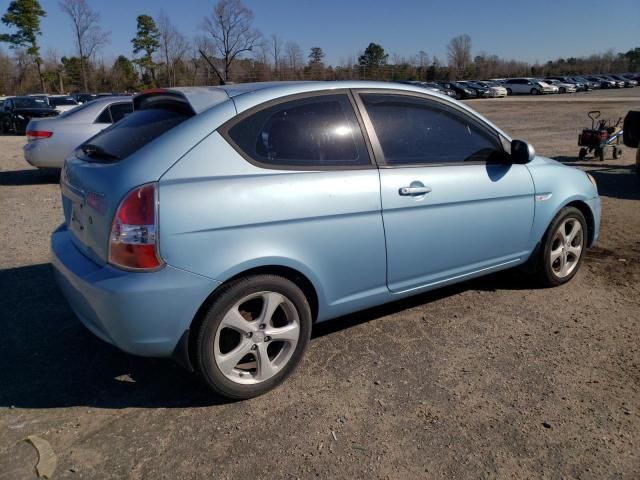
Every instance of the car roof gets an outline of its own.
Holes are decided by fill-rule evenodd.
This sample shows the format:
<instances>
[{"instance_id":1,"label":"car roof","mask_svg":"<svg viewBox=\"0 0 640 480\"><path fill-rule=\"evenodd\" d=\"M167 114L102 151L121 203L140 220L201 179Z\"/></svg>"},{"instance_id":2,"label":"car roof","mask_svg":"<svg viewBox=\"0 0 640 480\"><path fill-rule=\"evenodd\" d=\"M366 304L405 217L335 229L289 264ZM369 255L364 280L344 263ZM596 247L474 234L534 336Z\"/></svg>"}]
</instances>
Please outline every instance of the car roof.
<instances>
[{"instance_id":1,"label":"car roof","mask_svg":"<svg viewBox=\"0 0 640 480\"><path fill-rule=\"evenodd\" d=\"M238 114L248 109L266 102L286 96L322 91L353 89L369 89L412 92L437 98L450 103L454 101L444 94L434 90L426 89L420 85L392 82L345 80L343 81L284 81L231 84L218 86L177 87L147 90L134 97L134 110L143 96L173 92L182 96L188 101L195 113L199 114L229 99L232 99ZM479 118L510 140L510 136L505 133L493 123L463 103L455 102L458 107Z\"/></svg>"}]
</instances>

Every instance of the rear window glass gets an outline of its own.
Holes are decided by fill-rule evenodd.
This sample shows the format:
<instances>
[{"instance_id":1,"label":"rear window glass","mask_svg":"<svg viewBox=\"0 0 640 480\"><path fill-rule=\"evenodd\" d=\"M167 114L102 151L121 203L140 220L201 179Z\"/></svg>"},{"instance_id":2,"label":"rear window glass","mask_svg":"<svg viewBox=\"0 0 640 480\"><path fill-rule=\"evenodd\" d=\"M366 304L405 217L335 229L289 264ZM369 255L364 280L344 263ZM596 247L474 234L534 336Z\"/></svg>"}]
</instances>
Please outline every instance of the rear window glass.
<instances>
[{"instance_id":1,"label":"rear window glass","mask_svg":"<svg viewBox=\"0 0 640 480\"><path fill-rule=\"evenodd\" d=\"M291 168L338 167L354 167L371 164L358 122L350 102L346 94L314 96L277 104L259 111L245 118L230 128L228 134L232 141L248 156L260 164L283 166Z\"/></svg>"},{"instance_id":2,"label":"rear window glass","mask_svg":"<svg viewBox=\"0 0 640 480\"><path fill-rule=\"evenodd\" d=\"M75 99L71 97L50 97L49 100L50 104L57 106L66 105L77 105L77 103Z\"/></svg>"},{"instance_id":3,"label":"rear window glass","mask_svg":"<svg viewBox=\"0 0 640 480\"><path fill-rule=\"evenodd\" d=\"M86 160L107 161L117 161L127 157L166 132L189 118L188 114L174 110L157 108L157 109L139 110L125 116L122 120L99 133L80 146L78 156Z\"/></svg>"}]
</instances>

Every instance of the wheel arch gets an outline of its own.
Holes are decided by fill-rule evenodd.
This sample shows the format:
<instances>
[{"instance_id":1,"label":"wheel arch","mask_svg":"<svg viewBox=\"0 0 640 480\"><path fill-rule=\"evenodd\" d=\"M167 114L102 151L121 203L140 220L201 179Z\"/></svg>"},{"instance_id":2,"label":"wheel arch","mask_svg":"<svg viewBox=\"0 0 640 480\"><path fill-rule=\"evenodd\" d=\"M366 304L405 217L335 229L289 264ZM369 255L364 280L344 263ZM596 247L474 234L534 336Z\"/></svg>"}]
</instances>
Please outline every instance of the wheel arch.
<instances>
[{"instance_id":1,"label":"wheel arch","mask_svg":"<svg viewBox=\"0 0 640 480\"><path fill-rule=\"evenodd\" d=\"M318 318L319 306L319 298L317 288L307 275L295 268L288 266L275 264L252 267L235 274L218 285L207 297L198 309L189 327L183 334L174 350L173 357L178 364L193 372L195 343L207 309L219 293L221 289L231 282L243 277L268 274L280 276L290 281L300 288L309 302L313 323Z\"/></svg>"},{"instance_id":2,"label":"wheel arch","mask_svg":"<svg viewBox=\"0 0 640 480\"><path fill-rule=\"evenodd\" d=\"M593 244L595 232L595 222L594 215L589 205L585 202L581 200L574 200L562 206L558 211L566 207L573 207L578 209L584 216L587 223L587 232L588 240L587 245L590 246Z\"/></svg>"}]
</instances>

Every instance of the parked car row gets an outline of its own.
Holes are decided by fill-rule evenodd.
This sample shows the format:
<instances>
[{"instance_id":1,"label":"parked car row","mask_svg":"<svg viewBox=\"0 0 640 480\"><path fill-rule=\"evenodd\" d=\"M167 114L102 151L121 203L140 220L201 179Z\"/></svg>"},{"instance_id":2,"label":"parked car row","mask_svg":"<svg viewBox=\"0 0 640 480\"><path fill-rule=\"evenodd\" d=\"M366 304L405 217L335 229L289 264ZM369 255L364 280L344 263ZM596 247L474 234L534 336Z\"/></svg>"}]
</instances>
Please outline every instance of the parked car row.
<instances>
[{"instance_id":1,"label":"parked car row","mask_svg":"<svg viewBox=\"0 0 640 480\"><path fill-rule=\"evenodd\" d=\"M51 95L36 93L24 96L4 97L0 100L0 133L13 133L17 135L27 135L27 126L30 120L54 117L76 109L81 105L97 100L110 99L127 99L131 104L130 95L115 93L108 93L90 94L78 93L70 95Z\"/></svg>"},{"instance_id":2,"label":"parked car row","mask_svg":"<svg viewBox=\"0 0 640 480\"><path fill-rule=\"evenodd\" d=\"M508 95L527 94L535 95L575 93L597 89L618 88L629 88L638 86L640 74L627 74L575 76L549 76L542 78L531 77L509 78L497 78L486 80L473 80L442 82L428 82L412 81L400 82L419 86L448 95L459 100L463 99L484 98L500 98Z\"/></svg>"}]
</instances>

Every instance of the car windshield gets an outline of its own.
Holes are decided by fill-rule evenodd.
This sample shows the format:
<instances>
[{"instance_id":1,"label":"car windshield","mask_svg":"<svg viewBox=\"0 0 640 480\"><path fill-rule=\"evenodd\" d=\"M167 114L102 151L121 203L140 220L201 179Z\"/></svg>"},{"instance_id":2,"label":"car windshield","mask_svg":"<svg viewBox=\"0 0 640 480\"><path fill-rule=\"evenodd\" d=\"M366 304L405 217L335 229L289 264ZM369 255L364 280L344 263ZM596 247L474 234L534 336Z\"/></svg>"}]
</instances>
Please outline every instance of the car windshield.
<instances>
[{"instance_id":1,"label":"car windshield","mask_svg":"<svg viewBox=\"0 0 640 480\"><path fill-rule=\"evenodd\" d=\"M13 100L15 108L50 108L47 102L43 99L35 97L18 97Z\"/></svg>"},{"instance_id":2,"label":"car windshield","mask_svg":"<svg viewBox=\"0 0 640 480\"><path fill-rule=\"evenodd\" d=\"M475 88L484 88L486 87L478 82L467 82L467 86L468 85Z\"/></svg>"},{"instance_id":3,"label":"car windshield","mask_svg":"<svg viewBox=\"0 0 640 480\"><path fill-rule=\"evenodd\" d=\"M468 88L467 86L461 83L457 82L453 82L451 85L455 86L459 88Z\"/></svg>"},{"instance_id":4,"label":"car windshield","mask_svg":"<svg viewBox=\"0 0 640 480\"><path fill-rule=\"evenodd\" d=\"M77 105L77 104L76 100L71 97L50 97L49 100L50 104L55 105L53 106L68 105Z\"/></svg>"}]
</instances>

